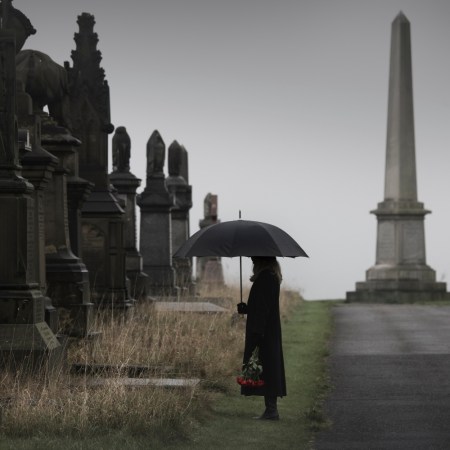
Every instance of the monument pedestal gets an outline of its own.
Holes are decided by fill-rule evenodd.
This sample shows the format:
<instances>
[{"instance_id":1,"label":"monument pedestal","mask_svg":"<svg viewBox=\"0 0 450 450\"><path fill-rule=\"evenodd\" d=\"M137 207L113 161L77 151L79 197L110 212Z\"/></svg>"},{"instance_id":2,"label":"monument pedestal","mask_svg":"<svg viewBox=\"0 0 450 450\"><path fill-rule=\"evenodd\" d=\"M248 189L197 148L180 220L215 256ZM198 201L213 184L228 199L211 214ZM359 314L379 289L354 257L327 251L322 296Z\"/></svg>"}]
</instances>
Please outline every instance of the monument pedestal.
<instances>
[{"instance_id":1,"label":"monument pedestal","mask_svg":"<svg viewBox=\"0 0 450 450\"><path fill-rule=\"evenodd\" d=\"M144 262L143 271L148 275L147 286L148 295L165 296L176 295L175 284L175 273L171 263L171 220L170 211L172 204L169 197L156 199L153 195L149 195L144 191L139 198L138 203L141 209L141 218L140 249ZM158 199L158 203L153 203Z\"/></svg>"},{"instance_id":2,"label":"monument pedestal","mask_svg":"<svg viewBox=\"0 0 450 450\"><path fill-rule=\"evenodd\" d=\"M48 359L43 357L59 349L60 345L52 331L45 322L45 304L46 300L39 288L38 282L34 282L36 275L34 261L34 209L33 200L29 197L32 187L23 179L18 177L7 181L0 179L0 210L4 212L0 216L0 245L3 257L0 263L0 357L2 361L1 365L32 369Z\"/></svg>"},{"instance_id":3,"label":"monument pedestal","mask_svg":"<svg viewBox=\"0 0 450 450\"><path fill-rule=\"evenodd\" d=\"M136 247L136 189L141 185L141 180L131 173L116 171L110 174L110 180L117 191L117 196L122 202L122 206L125 212L124 229L124 246L126 257L125 267L130 286L130 293L132 297L138 299L146 296L148 276L143 270L143 259Z\"/></svg>"},{"instance_id":4,"label":"monument pedestal","mask_svg":"<svg viewBox=\"0 0 450 450\"><path fill-rule=\"evenodd\" d=\"M80 143L65 128L59 126L49 118L46 118L42 126L42 142L46 149L58 158L58 163L45 195L46 239L45 251L46 257L47 292L58 312L59 328L66 334L73 336L86 336L92 332L92 309L93 305L90 300L89 274L83 261L72 252L68 225L67 178L71 173L68 167L69 161L74 158L75 148ZM82 323L82 318L87 321Z\"/></svg>"},{"instance_id":5,"label":"monument pedestal","mask_svg":"<svg viewBox=\"0 0 450 450\"><path fill-rule=\"evenodd\" d=\"M82 209L82 248L83 258L89 270L92 300L98 306L117 309L127 309L133 305L133 301L129 296L126 284L125 261L125 253L123 245L123 220L124 212L114 195L108 190L94 189Z\"/></svg>"},{"instance_id":6,"label":"monument pedestal","mask_svg":"<svg viewBox=\"0 0 450 450\"><path fill-rule=\"evenodd\" d=\"M165 159L165 145L158 131L154 130L147 144L147 172L146 189L137 197L137 203L141 211L140 242L140 252L143 258L143 270L148 276L147 286L149 295L158 296L169 296L176 295L175 280L175 274L172 264L172 226L171 211L174 205L173 199L167 190L163 168Z\"/></svg>"},{"instance_id":7,"label":"monument pedestal","mask_svg":"<svg viewBox=\"0 0 450 450\"><path fill-rule=\"evenodd\" d=\"M366 282L356 282L355 292L347 292L346 296L347 302L386 303L404 303L449 300L450 296L446 290L446 283L436 281L436 272L426 264L425 251L424 217L430 211L423 209L423 203L412 201L386 201L379 203L377 210L372 211L377 217L377 235L376 264L366 271Z\"/></svg>"},{"instance_id":8,"label":"monument pedestal","mask_svg":"<svg viewBox=\"0 0 450 450\"><path fill-rule=\"evenodd\" d=\"M19 50L26 39L34 30L30 23L22 41L12 28L0 30L0 76L2 87L0 95L0 235L0 368L9 365L22 369L29 367L33 369L37 364L50 363L44 356L59 349L60 345L52 331L45 322L45 298L39 288L37 266L35 261L37 249L36 240L35 204L33 198L34 187L21 176L21 168L19 164L18 134L16 94L16 42ZM7 1L2 3L2 24L5 29L10 17L20 23L29 20L19 11L11 8Z\"/></svg>"}]
</instances>

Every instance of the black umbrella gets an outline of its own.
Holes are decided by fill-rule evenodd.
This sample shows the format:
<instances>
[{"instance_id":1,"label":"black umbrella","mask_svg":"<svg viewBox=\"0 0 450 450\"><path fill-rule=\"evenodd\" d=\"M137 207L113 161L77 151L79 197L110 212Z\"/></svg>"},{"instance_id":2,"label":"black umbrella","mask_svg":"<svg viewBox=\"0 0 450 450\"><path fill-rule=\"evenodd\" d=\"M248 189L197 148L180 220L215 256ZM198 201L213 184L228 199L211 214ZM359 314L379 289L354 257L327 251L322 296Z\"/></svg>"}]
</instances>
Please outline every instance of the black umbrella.
<instances>
[{"instance_id":1,"label":"black umbrella","mask_svg":"<svg viewBox=\"0 0 450 450\"><path fill-rule=\"evenodd\" d=\"M273 225L261 222L242 220L234 220L211 225L200 230L188 239L174 254L174 258L214 256L224 257L247 256L256 256L309 257L306 253L292 237L281 229ZM241 270L241 302L242 300L242 268Z\"/></svg>"}]
</instances>

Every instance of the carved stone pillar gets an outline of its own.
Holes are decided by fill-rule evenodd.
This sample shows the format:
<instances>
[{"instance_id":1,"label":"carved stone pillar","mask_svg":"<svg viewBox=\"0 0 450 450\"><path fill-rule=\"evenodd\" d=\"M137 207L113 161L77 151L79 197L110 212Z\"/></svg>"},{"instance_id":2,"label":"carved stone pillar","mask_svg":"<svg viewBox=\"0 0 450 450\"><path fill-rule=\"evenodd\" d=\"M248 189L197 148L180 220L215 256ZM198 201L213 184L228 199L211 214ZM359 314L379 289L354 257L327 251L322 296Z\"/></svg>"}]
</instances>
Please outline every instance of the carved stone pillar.
<instances>
[{"instance_id":1,"label":"carved stone pillar","mask_svg":"<svg viewBox=\"0 0 450 450\"><path fill-rule=\"evenodd\" d=\"M224 285L224 277L222 263L220 257L197 257L196 276L197 283L198 283L203 291L208 291L212 288L220 287ZM204 228L210 225L220 222L218 218L218 196L208 193L204 200L204 218L199 223L200 229Z\"/></svg>"},{"instance_id":2,"label":"carved stone pillar","mask_svg":"<svg viewBox=\"0 0 450 450\"><path fill-rule=\"evenodd\" d=\"M141 255L137 248L136 217L136 190L141 184L141 180L131 173L129 165L131 142L125 127L118 127L113 138L113 172L109 175L110 180L117 192L116 196L121 200L123 208L125 212L124 231L124 246L126 254L126 270L127 276L130 281L130 292L132 297L138 299L142 297L145 298L146 294L148 276L143 271L143 260Z\"/></svg>"},{"instance_id":3,"label":"carved stone pillar","mask_svg":"<svg viewBox=\"0 0 450 450\"><path fill-rule=\"evenodd\" d=\"M124 241L124 218L125 214L111 188L108 173L108 136L115 129L110 120L109 86L105 78L105 70L100 67L101 53L97 48L98 36L94 31L95 19L91 14L83 13L78 18L79 32L75 34L76 49L72 52L73 68L66 61L65 66L68 73L71 126L72 133L82 141L79 150L79 164L80 176L92 183L93 187L81 210L82 218L81 244L83 258L89 270L93 301L100 306L127 309L133 304L133 299L129 296L126 273Z\"/></svg>"},{"instance_id":4,"label":"carved stone pillar","mask_svg":"<svg viewBox=\"0 0 450 450\"><path fill-rule=\"evenodd\" d=\"M34 258L35 270L40 289L45 294L47 290L46 281L45 248L45 206L44 197L46 188L58 163L58 159L41 147L41 126L40 117L33 114L32 103L31 97L23 91L23 87L21 84L17 92L17 104L18 120L21 131L25 132L31 147L29 151L25 151L21 157L22 173L25 178L34 186L33 196L35 207L34 225L35 241L35 256ZM46 295L45 300L45 320L55 334L58 330L57 311L50 298ZM22 145L19 137L19 148ZM28 144L24 141L24 148Z\"/></svg>"},{"instance_id":5,"label":"carved stone pillar","mask_svg":"<svg viewBox=\"0 0 450 450\"><path fill-rule=\"evenodd\" d=\"M174 202L174 206L171 211L172 227L172 254L189 238L190 234L189 212L192 207L192 187L188 183L188 157L186 149L175 140L168 148L169 175L166 180L166 186ZM178 258L173 260L173 265L175 270L176 278L175 284L180 290L182 295L189 294L195 294L192 278L192 258Z\"/></svg>"},{"instance_id":6,"label":"carved stone pillar","mask_svg":"<svg viewBox=\"0 0 450 450\"><path fill-rule=\"evenodd\" d=\"M144 271L148 276L148 288L149 294L158 296L175 294L174 271L172 264L171 221L171 210L173 206L173 201L166 187L163 169L165 157L165 145L158 131L154 131L147 144L147 180L145 190L138 196L137 203L141 211L140 248L144 263Z\"/></svg>"},{"instance_id":7,"label":"carved stone pillar","mask_svg":"<svg viewBox=\"0 0 450 450\"><path fill-rule=\"evenodd\" d=\"M72 252L70 240L68 217L68 178L71 174L67 163L74 157L79 141L71 135L67 129L58 125L50 118L46 117L43 122L42 129L42 146L58 158L58 164L45 196L46 234L46 256L47 292L58 310L59 326L67 334L74 336L86 336L92 332L92 321L93 305L90 300L90 287L88 271L83 261Z\"/></svg>"},{"instance_id":8,"label":"carved stone pillar","mask_svg":"<svg viewBox=\"0 0 450 450\"><path fill-rule=\"evenodd\" d=\"M45 298L40 290L36 270L35 257L36 245L35 214L32 185L22 177L19 163L18 140L18 128L16 116L15 87L15 38L14 34L0 30L0 185L0 249L0 366L20 364L23 371L27 365L45 364L43 356L53 353L60 348L60 344L45 321ZM11 10L8 17L12 17L15 10Z\"/></svg>"}]
</instances>

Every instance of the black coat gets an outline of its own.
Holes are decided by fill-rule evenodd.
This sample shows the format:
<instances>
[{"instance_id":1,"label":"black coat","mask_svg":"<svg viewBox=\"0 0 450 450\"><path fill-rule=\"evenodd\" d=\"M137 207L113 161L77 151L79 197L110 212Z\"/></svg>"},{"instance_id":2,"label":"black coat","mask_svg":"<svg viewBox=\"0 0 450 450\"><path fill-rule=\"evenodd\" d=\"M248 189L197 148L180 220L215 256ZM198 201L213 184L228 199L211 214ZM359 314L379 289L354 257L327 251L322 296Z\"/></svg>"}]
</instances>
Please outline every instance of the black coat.
<instances>
[{"instance_id":1,"label":"black coat","mask_svg":"<svg viewBox=\"0 0 450 450\"><path fill-rule=\"evenodd\" d=\"M262 378L265 383L262 388L241 387L241 395L265 395L282 397L286 395L286 386L282 345L282 337L279 304L280 285L277 276L267 268L258 275L251 288L248 301L244 356L243 363L248 361L255 347L260 346L259 354L263 369Z\"/></svg>"}]
</instances>

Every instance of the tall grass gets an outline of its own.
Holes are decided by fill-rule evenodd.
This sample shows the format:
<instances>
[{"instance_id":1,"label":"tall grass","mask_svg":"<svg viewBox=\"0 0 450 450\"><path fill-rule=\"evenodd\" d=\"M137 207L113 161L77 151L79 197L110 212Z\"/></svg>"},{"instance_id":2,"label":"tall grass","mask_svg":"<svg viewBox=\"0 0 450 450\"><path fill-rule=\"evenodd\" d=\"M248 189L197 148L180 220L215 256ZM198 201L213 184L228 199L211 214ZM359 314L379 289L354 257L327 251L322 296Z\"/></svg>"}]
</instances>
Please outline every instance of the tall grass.
<instances>
[{"instance_id":1,"label":"tall grass","mask_svg":"<svg viewBox=\"0 0 450 450\"><path fill-rule=\"evenodd\" d=\"M0 436L85 436L111 433L117 430L126 434L162 435L166 438L182 434L191 417L207 407L211 400L211 389L225 391L234 386L234 378L241 364L246 319L234 312L239 292L227 290L221 298L234 299L221 302L226 306L226 312L219 314L204 314L181 312L159 312L149 303L138 304L128 317L104 311L97 312L95 329L101 333L96 340L80 340L72 342L68 349L68 364L57 373L36 372L31 374L0 372ZM198 378L202 381L197 385L173 389L150 386L140 387L125 387L120 380L128 375L130 366L138 369L138 376L156 378L167 377ZM284 291L281 296L282 316L286 317L292 304L298 302L298 295ZM87 370L75 373L69 369L76 363ZM91 385L92 378L105 380L104 384ZM94 368L105 367L104 372L98 371L92 375Z\"/></svg>"}]
</instances>

